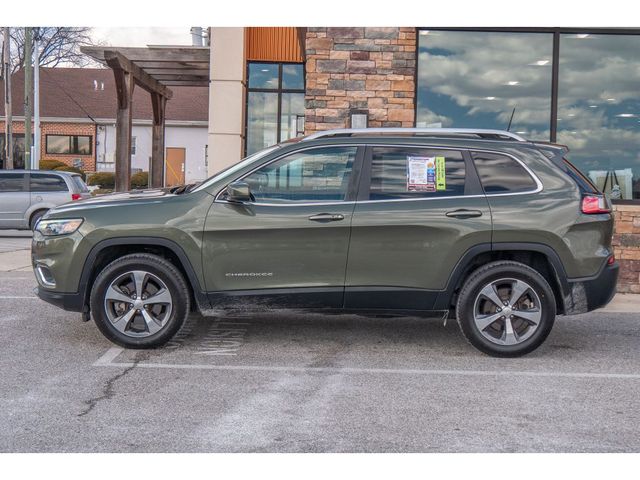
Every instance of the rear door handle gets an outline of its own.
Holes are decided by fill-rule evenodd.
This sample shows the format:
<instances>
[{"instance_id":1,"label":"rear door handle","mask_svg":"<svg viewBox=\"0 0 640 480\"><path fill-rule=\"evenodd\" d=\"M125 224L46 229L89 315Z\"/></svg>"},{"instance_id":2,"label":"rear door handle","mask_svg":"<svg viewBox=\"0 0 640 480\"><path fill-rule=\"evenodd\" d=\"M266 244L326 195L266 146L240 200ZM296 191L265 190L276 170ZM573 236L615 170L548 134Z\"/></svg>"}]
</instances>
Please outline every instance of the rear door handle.
<instances>
[{"instance_id":1,"label":"rear door handle","mask_svg":"<svg viewBox=\"0 0 640 480\"><path fill-rule=\"evenodd\" d=\"M322 213L314 215L308 217L308 219L312 221L323 222L340 221L344 219L344 215L340 214Z\"/></svg>"},{"instance_id":2,"label":"rear door handle","mask_svg":"<svg viewBox=\"0 0 640 480\"><path fill-rule=\"evenodd\" d=\"M478 210L459 209L445 213L448 218L449 217L464 219L469 218L478 217L482 216L482 212Z\"/></svg>"}]
</instances>

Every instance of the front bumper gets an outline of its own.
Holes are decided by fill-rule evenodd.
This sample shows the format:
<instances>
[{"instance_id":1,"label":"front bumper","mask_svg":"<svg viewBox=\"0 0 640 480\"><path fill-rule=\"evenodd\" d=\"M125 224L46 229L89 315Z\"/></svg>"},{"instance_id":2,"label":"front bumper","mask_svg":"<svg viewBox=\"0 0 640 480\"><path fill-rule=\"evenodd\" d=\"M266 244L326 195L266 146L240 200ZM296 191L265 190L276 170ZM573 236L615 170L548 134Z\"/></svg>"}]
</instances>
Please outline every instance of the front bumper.
<instances>
[{"instance_id":1,"label":"front bumper","mask_svg":"<svg viewBox=\"0 0 640 480\"><path fill-rule=\"evenodd\" d=\"M606 265L593 277L569 280L569 289L568 294L564 297L565 314L570 315L585 313L603 307L609 303L615 295L618 275L619 271L619 265L615 263L612 265Z\"/></svg>"},{"instance_id":2,"label":"front bumper","mask_svg":"<svg viewBox=\"0 0 640 480\"><path fill-rule=\"evenodd\" d=\"M46 302L68 311L79 312L83 312L84 308L84 302L81 294L77 293L60 293L47 290L40 286L39 286L34 289L34 293L42 300Z\"/></svg>"}]
</instances>

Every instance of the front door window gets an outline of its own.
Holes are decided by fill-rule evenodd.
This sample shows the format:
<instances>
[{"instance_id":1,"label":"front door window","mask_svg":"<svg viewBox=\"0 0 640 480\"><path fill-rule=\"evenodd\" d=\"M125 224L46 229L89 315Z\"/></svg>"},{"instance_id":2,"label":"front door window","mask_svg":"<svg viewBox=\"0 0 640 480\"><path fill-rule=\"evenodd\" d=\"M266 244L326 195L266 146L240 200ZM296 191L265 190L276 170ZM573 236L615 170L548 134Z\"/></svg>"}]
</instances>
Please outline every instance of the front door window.
<instances>
[{"instance_id":1,"label":"front door window","mask_svg":"<svg viewBox=\"0 0 640 480\"><path fill-rule=\"evenodd\" d=\"M257 203L301 203L338 202L344 200L346 195L356 154L357 147L331 147L307 150L292 154L268 164L244 178L249 185Z\"/></svg>"}]
</instances>

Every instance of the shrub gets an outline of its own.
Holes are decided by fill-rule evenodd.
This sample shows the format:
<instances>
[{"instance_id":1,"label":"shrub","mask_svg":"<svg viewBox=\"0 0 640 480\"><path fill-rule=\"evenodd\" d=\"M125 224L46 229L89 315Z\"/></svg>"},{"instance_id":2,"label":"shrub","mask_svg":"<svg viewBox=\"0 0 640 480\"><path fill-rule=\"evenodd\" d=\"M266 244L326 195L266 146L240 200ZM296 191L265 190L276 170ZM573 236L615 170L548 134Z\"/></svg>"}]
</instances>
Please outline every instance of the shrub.
<instances>
[{"instance_id":1,"label":"shrub","mask_svg":"<svg viewBox=\"0 0 640 480\"><path fill-rule=\"evenodd\" d=\"M148 188L148 172L139 172L131 175L131 187L141 189Z\"/></svg>"},{"instance_id":2,"label":"shrub","mask_svg":"<svg viewBox=\"0 0 640 480\"><path fill-rule=\"evenodd\" d=\"M91 193L92 196L96 196L101 195L113 193L113 189L99 188L98 189L92 190Z\"/></svg>"},{"instance_id":3,"label":"shrub","mask_svg":"<svg viewBox=\"0 0 640 480\"><path fill-rule=\"evenodd\" d=\"M54 168L55 171L62 171L76 173L80 174L84 180L86 179L86 175L84 171L76 167L64 165L59 167Z\"/></svg>"},{"instance_id":4,"label":"shrub","mask_svg":"<svg viewBox=\"0 0 640 480\"><path fill-rule=\"evenodd\" d=\"M66 164L60 161L56 160L41 160L39 163L39 169L42 170L53 170L59 167L63 167L67 166Z\"/></svg>"},{"instance_id":5,"label":"shrub","mask_svg":"<svg viewBox=\"0 0 640 480\"><path fill-rule=\"evenodd\" d=\"M111 172L98 172L91 175L87 180L87 184L93 186L99 186L103 189L113 189L115 186L115 174Z\"/></svg>"}]
</instances>

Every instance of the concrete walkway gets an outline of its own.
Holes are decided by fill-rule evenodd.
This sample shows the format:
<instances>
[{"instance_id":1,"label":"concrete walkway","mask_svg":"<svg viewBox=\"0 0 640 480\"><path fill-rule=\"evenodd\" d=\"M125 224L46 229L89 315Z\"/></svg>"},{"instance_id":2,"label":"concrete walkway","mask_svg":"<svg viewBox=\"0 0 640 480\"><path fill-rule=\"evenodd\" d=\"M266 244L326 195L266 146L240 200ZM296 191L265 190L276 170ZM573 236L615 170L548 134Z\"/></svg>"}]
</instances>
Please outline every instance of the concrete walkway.
<instances>
[{"instance_id":1,"label":"concrete walkway","mask_svg":"<svg viewBox=\"0 0 640 480\"><path fill-rule=\"evenodd\" d=\"M31 271L31 264L30 253L32 233L30 231L8 230L4 230L0 232L0 272L27 271Z\"/></svg>"}]
</instances>

